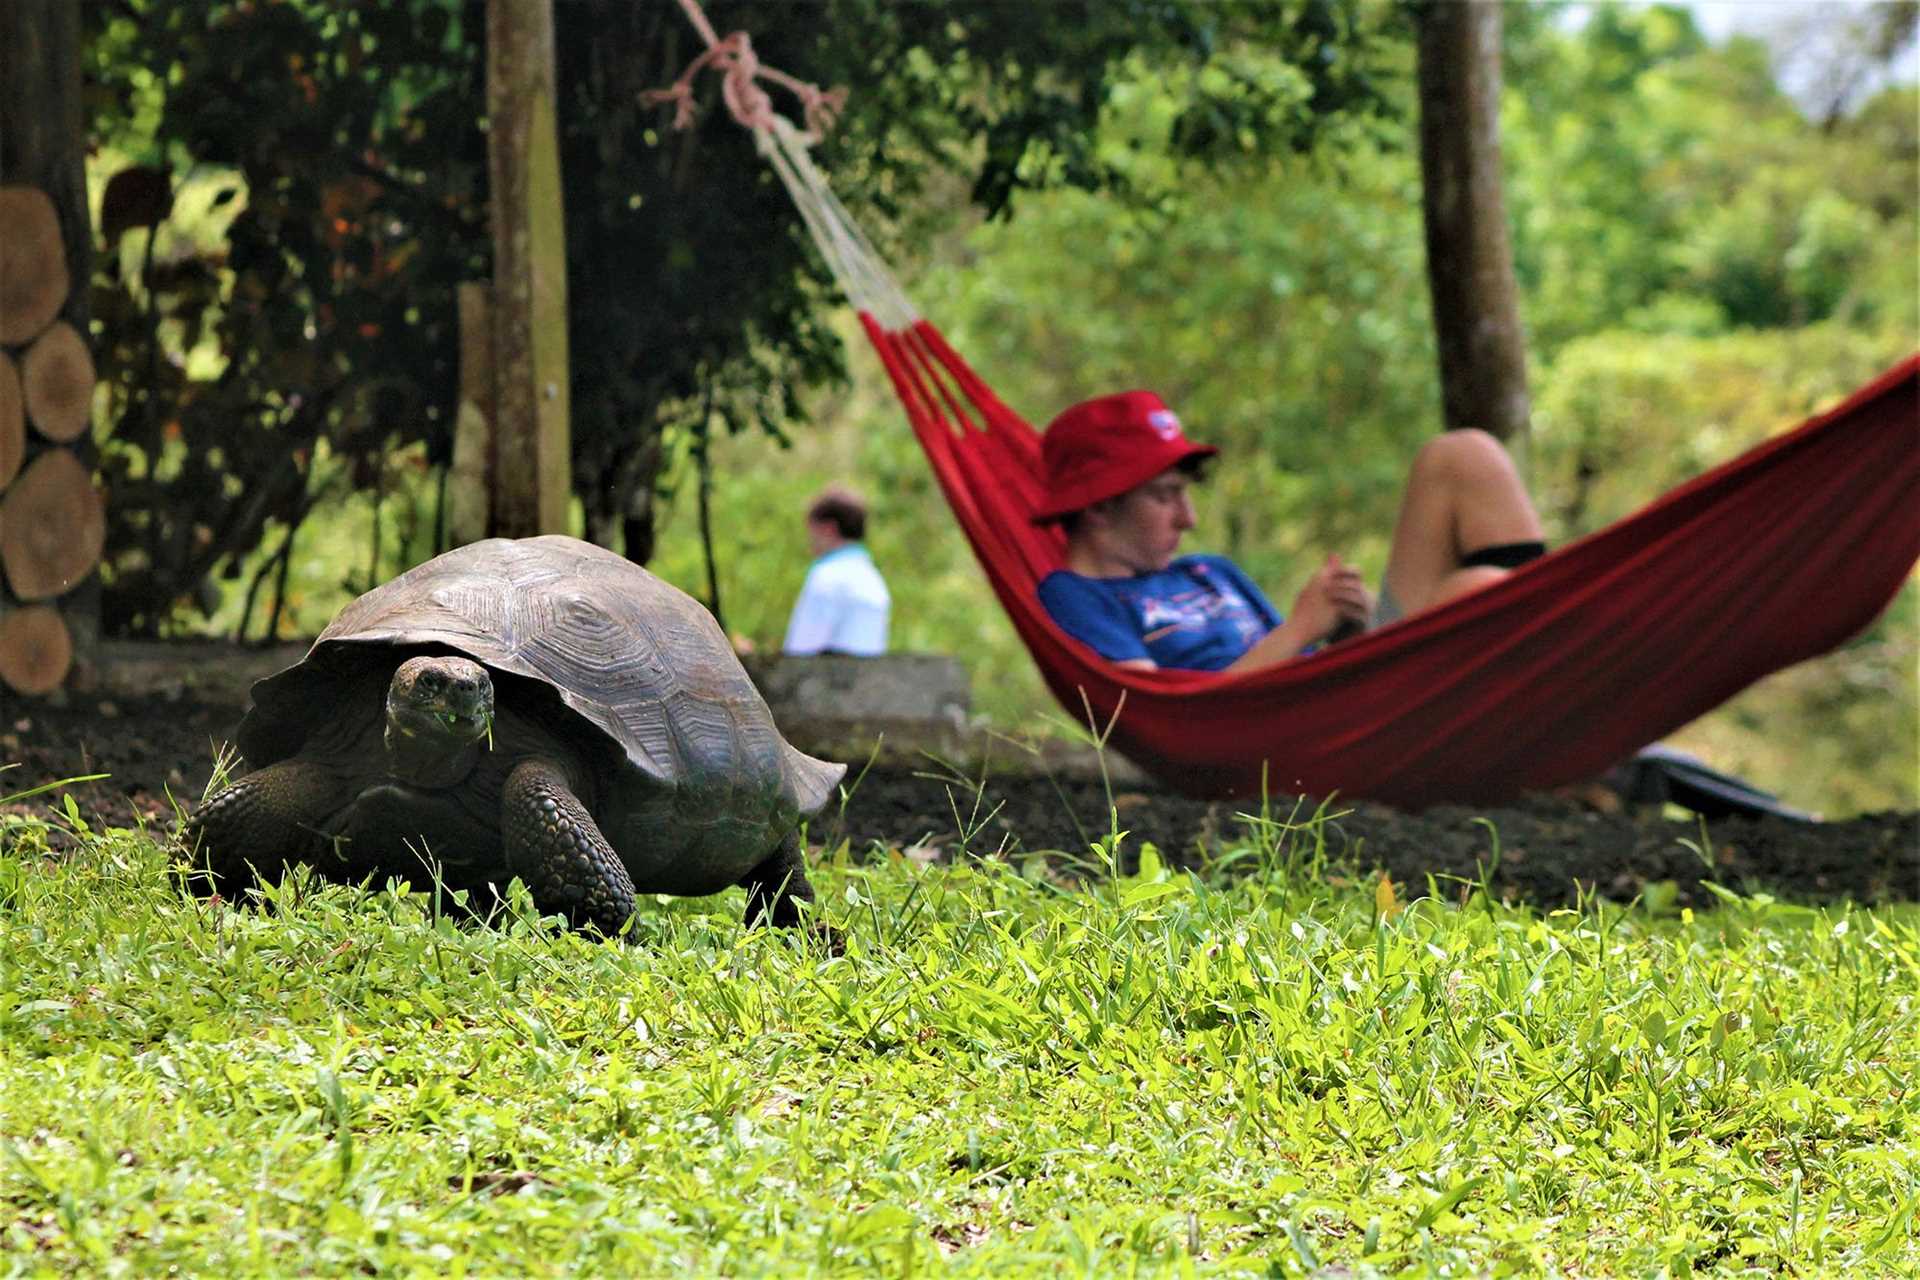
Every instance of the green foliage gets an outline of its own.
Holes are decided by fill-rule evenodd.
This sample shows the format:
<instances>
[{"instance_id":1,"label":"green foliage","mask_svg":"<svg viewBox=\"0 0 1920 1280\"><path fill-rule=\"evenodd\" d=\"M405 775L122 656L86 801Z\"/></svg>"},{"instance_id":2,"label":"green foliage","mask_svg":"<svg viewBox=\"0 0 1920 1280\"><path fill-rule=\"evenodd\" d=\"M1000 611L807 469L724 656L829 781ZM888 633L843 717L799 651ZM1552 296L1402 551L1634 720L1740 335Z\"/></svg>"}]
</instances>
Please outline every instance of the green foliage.
<instances>
[{"instance_id":1,"label":"green foliage","mask_svg":"<svg viewBox=\"0 0 1920 1280\"><path fill-rule=\"evenodd\" d=\"M1911 908L1814 910L1732 893L1715 912L1674 916L1598 904L1541 915L1466 892L1456 904L1287 870L1315 841L1311 827L1252 851L1266 872L1229 883L1172 871L1142 851L1140 874L1065 890L1044 867L827 862L817 880L849 943L842 958L736 923L740 895L648 905L630 947L561 935L523 910L486 929L455 926L404 884L357 892L289 878L255 911L184 900L157 845L130 833L95 833L58 861L17 843L0 858L0 1269L10 1274L790 1274L1639 1275L1739 1268L1895 1276L1920 1268L1915 1140L1920 918Z\"/></svg>"},{"instance_id":2,"label":"green foliage","mask_svg":"<svg viewBox=\"0 0 1920 1280\"><path fill-rule=\"evenodd\" d=\"M1503 109L1503 137L1516 266L1525 296L1523 310L1537 357L1551 361L1564 343L1603 328L1711 333L1737 327L1798 326L1836 316L1860 324L1920 333L1920 305L1912 285L1918 121L1912 87L1888 89L1856 113L1822 129L1807 120L1779 86L1764 46L1746 39L1710 49L1678 6L1597 7L1577 36L1541 27L1526 30L1516 45Z\"/></svg>"},{"instance_id":3,"label":"green foliage","mask_svg":"<svg viewBox=\"0 0 1920 1280\"><path fill-rule=\"evenodd\" d=\"M480 80L471 52L474 24L456 3L339 7L312 3L171 5L89 5L93 136L137 167L158 180L163 196L128 222L103 198L102 225L126 234L102 260L93 299L105 404L100 465L112 494L103 623L110 632L158 633L217 570L231 576L273 523L296 527L317 503L378 484L388 452L425 440L444 461L455 380L453 286L484 271L483 140L474 127ZM321 475L314 460L329 454L345 464Z\"/></svg>"},{"instance_id":4,"label":"green foliage","mask_svg":"<svg viewBox=\"0 0 1920 1280\"><path fill-rule=\"evenodd\" d=\"M1557 538L1576 536L1622 517L1660 493L1836 402L1908 355L1908 344L1900 334L1877 334L1830 323L1797 329L1746 331L1703 337L1604 330L1571 343L1560 352L1537 394L1531 480L1542 515Z\"/></svg>"},{"instance_id":5,"label":"green foliage","mask_svg":"<svg viewBox=\"0 0 1920 1280\"><path fill-rule=\"evenodd\" d=\"M233 214L207 243L172 233L164 197L131 223L144 255L109 254L95 305L110 401L101 457L116 497L108 557L109 630L164 631L212 573L234 574L273 524L295 529L329 493L312 464L326 450L356 490L381 480L383 456L419 444L436 467L449 456L456 365L454 287L489 274L482 4L477 0L375 0L371 4L129 1L89 7L94 136L132 158L160 189L216 179ZM665 459L716 427L782 432L799 417L798 391L840 375L840 348L821 310L822 278L785 196L705 81L698 127L679 134L639 95L669 81L700 49L675 5L576 0L554 7L573 366L574 479L591 535L644 561L653 553L652 498ZM1383 110L1381 54L1393 12L1348 0L1166 0L1037 7L1016 23L960 0L901 5L845 0L804 9L752 0L718 0L706 7L719 31L748 30L766 64L860 90L821 154L845 198L886 232L935 170L967 173L983 208L1004 214L1016 193L1058 185L1130 190L1136 176L1093 152L1115 83L1152 77L1177 88L1154 145L1198 163L1281 148L1312 150L1338 121ZM175 253L155 253L159 223Z\"/></svg>"}]
</instances>

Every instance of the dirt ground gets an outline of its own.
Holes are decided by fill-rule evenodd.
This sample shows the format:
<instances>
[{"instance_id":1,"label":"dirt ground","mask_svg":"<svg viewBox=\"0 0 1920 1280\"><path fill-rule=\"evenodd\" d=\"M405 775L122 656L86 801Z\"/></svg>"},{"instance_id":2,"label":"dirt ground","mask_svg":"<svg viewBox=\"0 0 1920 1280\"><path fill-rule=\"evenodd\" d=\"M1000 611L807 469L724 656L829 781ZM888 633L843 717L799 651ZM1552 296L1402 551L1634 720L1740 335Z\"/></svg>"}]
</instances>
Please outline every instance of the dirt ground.
<instances>
[{"instance_id":1,"label":"dirt ground","mask_svg":"<svg viewBox=\"0 0 1920 1280\"><path fill-rule=\"evenodd\" d=\"M1726 819L1701 832L1697 823L1611 809L1591 798L1557 794L1498 809L1435 808L1412 814L1372 804L1342 805L1326 829L1326 852L1333 866L1347 875L1383 867L1408 890L1420 891L1431 874L1448 894L1483 872L1500 894L1550 906L1572 901L1585 889L1624 901L1657 884L1653 895L1675 906L1709 904L1703 877L1740 890L1765 889L1798 900L1852 899L1861 902L1920 899L1920 814L1890 813L1824 823ZM212 768L215 745L231 735L239 708L194 700L74 698L60 706L8 697L0 719L0 766L0 797L80 774L107 773L108 778L71 787L82 814L113 826L143 820L159 831L172 828L169 792L189 805L199 799ZM956 779L929 768L870 769L841 809L823 814L811 829L816 842L850 841L856 854L894 848L924 860L1003 852L1086 851L1090 839L1108 830L1106 792L1098 781L1007 771ZM1150 840L1167 856L1187 862L1212 856L1247 831L1236 804L1203 802L1152 789L1129 789L1113 796L1129 849ZM47 815L45 796L0 808ZM1270 812L1285 817L1292 801L1274 801Z\"/></svg>"}]
</instances>

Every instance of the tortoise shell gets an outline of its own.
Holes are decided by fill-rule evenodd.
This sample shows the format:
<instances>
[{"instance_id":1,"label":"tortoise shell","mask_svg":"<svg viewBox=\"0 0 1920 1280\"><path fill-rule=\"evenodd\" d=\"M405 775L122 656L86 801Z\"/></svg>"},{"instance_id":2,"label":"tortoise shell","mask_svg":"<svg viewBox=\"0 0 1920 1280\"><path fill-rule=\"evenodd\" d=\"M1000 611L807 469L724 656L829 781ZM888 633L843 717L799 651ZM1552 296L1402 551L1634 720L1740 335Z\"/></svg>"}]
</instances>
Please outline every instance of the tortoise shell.
<instances>
[{"instance_id":1,"label":"tortoise shell","mask_svg":"<svg viewBox=\"0 0 1920 1280\"><path fill-rule=\"evenodd\" d=\"M686 839L698 827L713 841L759 845L823 807L846 768L807 756L787 743L714 618L693 598L616 553L568 536L478 541L429 560L353 601L327 627L300 662L254 685L252 706L237 734L240 752L254 768L299 754L316 719L331 714L381 714L379 706L350 710L340 701L346 687L417 652L459 653L492 670L501 700L558 700L557 719L602 773L607 798L598 808L620 815L627 832L607 831L616 846Z\"/></svg>"}]
</instances>

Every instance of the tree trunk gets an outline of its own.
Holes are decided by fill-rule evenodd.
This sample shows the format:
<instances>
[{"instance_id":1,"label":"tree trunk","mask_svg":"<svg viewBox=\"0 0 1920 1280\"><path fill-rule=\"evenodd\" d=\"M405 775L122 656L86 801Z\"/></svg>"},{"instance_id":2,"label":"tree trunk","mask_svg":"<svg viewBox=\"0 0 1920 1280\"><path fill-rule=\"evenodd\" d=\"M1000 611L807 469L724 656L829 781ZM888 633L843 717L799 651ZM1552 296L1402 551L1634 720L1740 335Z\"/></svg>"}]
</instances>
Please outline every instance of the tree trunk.
<instances>
[{"instance_id":1,"label":"tree trunk","mask_svg":"<svg viewBox=\"0 0 1920 1280\"><path fill-rule=\"evenodd\" d=\"M496 400L493 523L496 532L511 537L567 531L570 491L569 391L566 270L555 110L551 0L489 0L487 81L494 277Z\"/></svg>"},{"instance_id":2,"label":"tree trunk","mask_svg":"<svg viewBox=\"0 0 1920 1280\"><path fill-rule=\"evenodd\" d=\"M664 458L663 443L654 413L646 413L642 419L653 426L643 442L627 450L619 464L613 490L619 513L622 552L628 559L643 565L650 563L657 549L657 519L656 486Z\"/></svg>"},{"instance_id":3,"label":"tree trunk","mask_svg":"<svg viewBox=\"0 0 1920 1280\"><path fill-rule=\"evenodd\" d=\"M99 589L94 574L104 543L104 512L91 475L94 455L88 433L94 373L86 342L93 243L85 181L81 75L80 6L69 0L7 0L0 4L0 231L0 344L6 367L0 376L0 592L0 682L22 693L47 693L90 662L98 631Z\"/></svg>"},{"instance_id":4,"label":"tree trunk","mask_svg":"<svg viewBox=\"0 0 1920 1280\"><path fill-rule=\"evenodd\" d=\"M652 499L650 494L642 500L634 502L621 521L623 555L639 564L649 563L657 550L656 529Z\"/></svg>"},{"instance_id":5,"label":"tree trunk","mask_svg":"<svg viewBox=\"0 0 1920 1280\"><path fill-rule=\"evenodd\" d=\"M1424 0L1415 6L1423 200L1429 281L1438 347L1445 424L1448 428L1479 427L1513 443L1525 438L1530 409L1526 380L1525 351L1503 199L1499 134L1501 15L1499 0Z\"/></svg>"},{"instance_id":6,"label":"tree trunk","mask_svg":"<svg viewBox=\"0 0 1920 1280\"><path fill-rule=\"evenodd\" d=\"M486 283L461 283L456 290L459 324L459 395L451 456L446 479L446 521L450 546L460 546L488 537L494 469L493 450L499 419L495 406L496 392L492 317Z\"/></svg>"}]
</instances>

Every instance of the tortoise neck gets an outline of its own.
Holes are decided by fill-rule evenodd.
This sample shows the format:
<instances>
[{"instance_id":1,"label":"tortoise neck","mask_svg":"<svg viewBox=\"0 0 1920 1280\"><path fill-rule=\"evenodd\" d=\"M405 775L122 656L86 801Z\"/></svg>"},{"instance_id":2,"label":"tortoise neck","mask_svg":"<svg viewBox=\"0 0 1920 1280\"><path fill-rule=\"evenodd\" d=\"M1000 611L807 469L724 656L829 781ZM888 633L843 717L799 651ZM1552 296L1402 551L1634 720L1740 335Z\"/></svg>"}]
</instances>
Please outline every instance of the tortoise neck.
<instances>
[{"instance_id":1,"label":"tortoise neck","mask_svg":"<svg viewBox=\"0 0 1920 1280\"><path fill-rule=\"evenodd\" d=\"M385 733L385 745L390 772L401 783L421 789L436 789L454 786L464 781L474 768L480 754L480 744L472 741L462 743L440 735L409 734L390 720Z\"/></svg>"}]
</instances>

